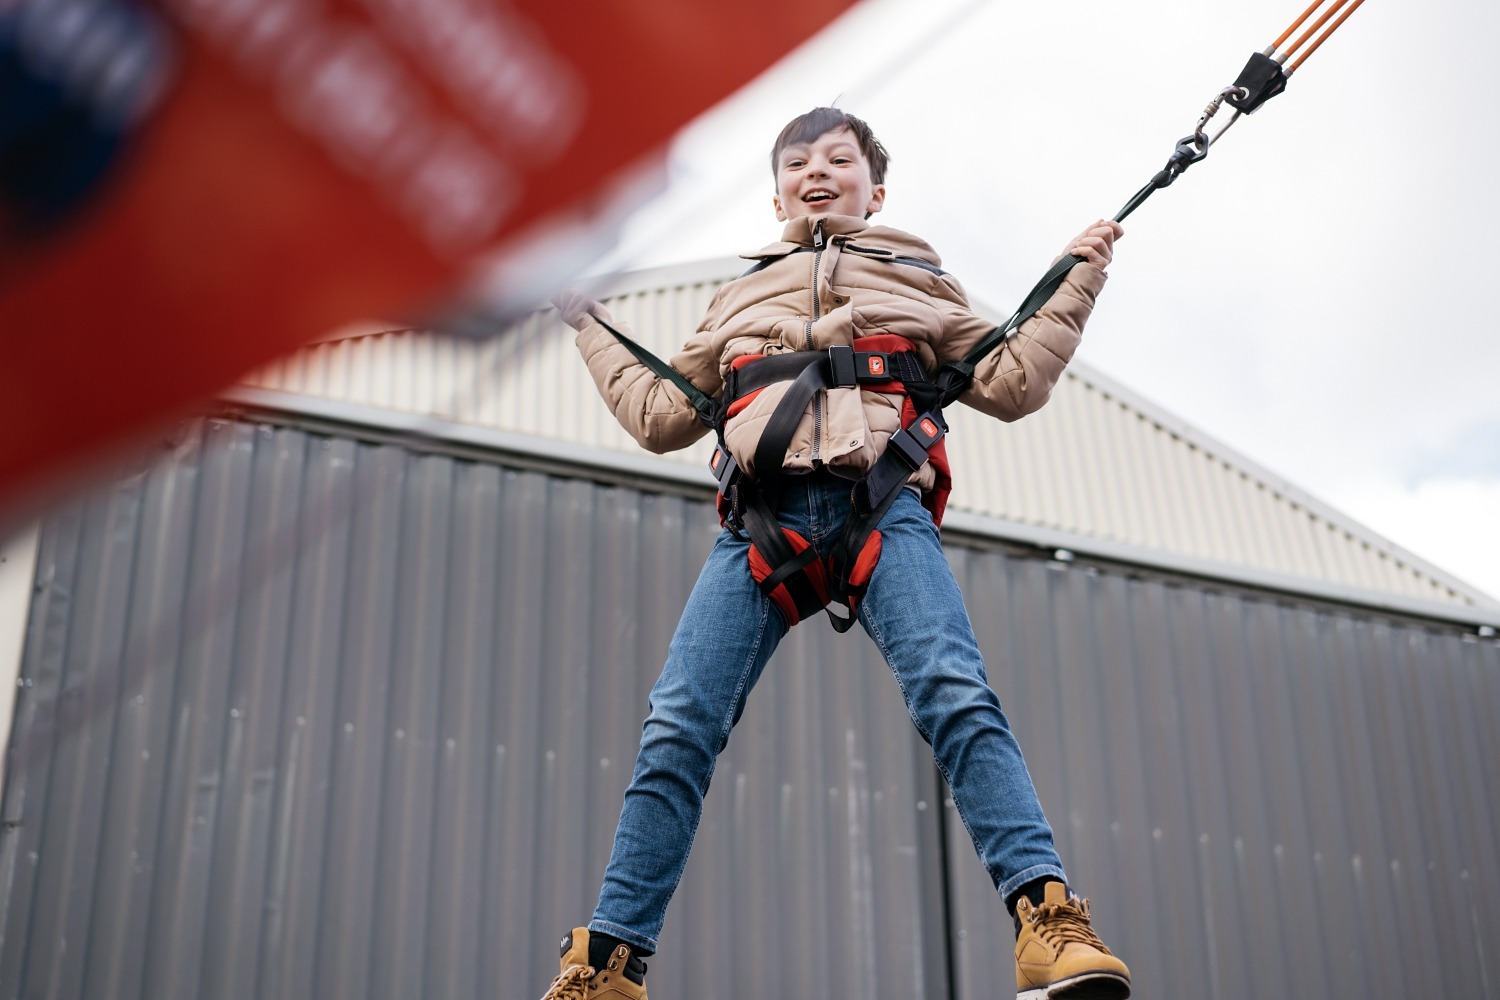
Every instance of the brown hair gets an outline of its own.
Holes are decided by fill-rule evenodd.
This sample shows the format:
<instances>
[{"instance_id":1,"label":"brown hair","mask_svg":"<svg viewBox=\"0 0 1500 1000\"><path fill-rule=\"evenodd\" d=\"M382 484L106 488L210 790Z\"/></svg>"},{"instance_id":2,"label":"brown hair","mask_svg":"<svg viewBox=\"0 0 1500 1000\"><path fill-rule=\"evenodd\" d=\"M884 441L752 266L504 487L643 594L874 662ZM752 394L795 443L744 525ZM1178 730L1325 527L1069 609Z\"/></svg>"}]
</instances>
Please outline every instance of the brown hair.
<instances>
[{"instance_id":1,"label":"brown hair","mask_svg":"<svg viewBox=\"0 0 1500 1000\"><path fill-rule=\"evenodd\" d=\"M872 183L878 185L883 184L890 155L866 122L840 109L829 107L818 107L789 121L778 136L771 152L772 177L778 176L780 153L789 146L808 143L829 132L848 130L853 134L869 165Z\"/></svg>"}]
</instances>

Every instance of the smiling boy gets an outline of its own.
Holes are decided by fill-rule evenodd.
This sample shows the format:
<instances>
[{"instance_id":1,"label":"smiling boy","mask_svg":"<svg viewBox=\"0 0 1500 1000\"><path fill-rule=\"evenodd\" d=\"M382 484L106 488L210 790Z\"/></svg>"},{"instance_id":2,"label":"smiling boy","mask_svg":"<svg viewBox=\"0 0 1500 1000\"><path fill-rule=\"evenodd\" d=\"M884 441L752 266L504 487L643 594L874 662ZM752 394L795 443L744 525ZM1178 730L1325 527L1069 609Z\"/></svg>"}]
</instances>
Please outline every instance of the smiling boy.
<instances>
[{"instance_id":1,"label":"smiling boy","mask_svg":"<svg viewBox=\"0 0 1500 1000\"><path fill-rule=\"evenodd\" d=\"M849 128L824 133L808 141L790 142L778 150L773 148L772 160L777 189L773 202L777 220L783 222L803 216L857 216L867 219L884 206L884 161L877 167L863 153L858 135ZM887 160L882 146L871 136L869 140L879 150L874 155L881 161ZM883 181L875 180L877 172Z\"/></svg>"},{"instance_id":2,"label":"smiling boy","mask_svg":"<svg viewBox=\"0 0 1500 1000\"><path fill-rule=\"evenodd\" d=\"M913 721L932 752L984 867L1016 920L1017 993L1024 999L1129 996L1129 972L1092 931L1087 903L1073 895L1018 745L988 680L963 600L941 549L938 531L950 481L940 440L909 451L922 412L911 399L931 401L930 373L965 356L995 326L972 313L961 287L922 239L866 221L885 205L887 152L864 122L838 109L819 108L790 122L773 144L774 207L783 237L754 254L751 270L719 289L698 329L671 364L703 393L725 396L721 445L739 471L721 509L725 524L686 605L657 682L594 916L563 939L561 970L543 1000L586 995L611 1000L646 1000L644 957L654 954L667 906L685 865L715 763L777 643L810 605L779 590L797 581L763 551L784 537L810 541L817 559L840 566L834 542L867 517L875 543L857 548L867 575L847 596L850 607L896 675ZM1016 420L1044 404L1080 340L1121 227L1101 219L1071 243L1067 251L1081 258L1049 301L976 366L959 400L1003 420ZM555 298L606 404L639 443L657 453L685 447L708 431L684 391L637 360L606 327L614 321L599 303L566 291ZM758 377L750 373L835 367L832 357L854 358L866 367L859 378ZM878 505L872 480L900 473ZM910 465L892 465L898 442ZM887 365L905 374L882 382ZM855 510L864 494L873 510Z\"/></svg>"}]
</instances>

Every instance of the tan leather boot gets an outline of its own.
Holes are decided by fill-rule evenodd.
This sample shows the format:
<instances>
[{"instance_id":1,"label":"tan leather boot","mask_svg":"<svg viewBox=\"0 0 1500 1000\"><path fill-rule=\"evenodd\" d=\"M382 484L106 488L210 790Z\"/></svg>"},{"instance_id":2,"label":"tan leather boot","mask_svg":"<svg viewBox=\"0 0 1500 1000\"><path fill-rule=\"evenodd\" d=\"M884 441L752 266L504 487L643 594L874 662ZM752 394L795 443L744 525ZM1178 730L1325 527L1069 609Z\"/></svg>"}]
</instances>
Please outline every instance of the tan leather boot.
<instances>
[{"instance_id":1,"label":"tan leather boot","mask_svg":"<svg viewBox=\"0 0 1500 1000\"><path fill-rule=\"evenodd\" d=\"M1020 928L1016 946L1017 1000L1122 1000L1130 996L1130 975L1127 966L1106 948L1091 927L1088 901L1069 896L1063 882L1047 882L1043 904L1036 907L1024 896L1016 902Z\"/></svg>"},{"instance_id":2,"label":"tan leather boot","mask_svg":"<svg viewBox=\"0 0 1500 1000\"><path fill-rule=\"evenodd\" d=\"M605 967L597 970L589 965L589 930L577 927L561 940L560 973L540 1000L648 1000L644 978L645 966L636 959L639 969L639 981L635 968L627 968L631 963L631 951L628 945L620 944L612 952Z\"/></svg>"}]
</instances>

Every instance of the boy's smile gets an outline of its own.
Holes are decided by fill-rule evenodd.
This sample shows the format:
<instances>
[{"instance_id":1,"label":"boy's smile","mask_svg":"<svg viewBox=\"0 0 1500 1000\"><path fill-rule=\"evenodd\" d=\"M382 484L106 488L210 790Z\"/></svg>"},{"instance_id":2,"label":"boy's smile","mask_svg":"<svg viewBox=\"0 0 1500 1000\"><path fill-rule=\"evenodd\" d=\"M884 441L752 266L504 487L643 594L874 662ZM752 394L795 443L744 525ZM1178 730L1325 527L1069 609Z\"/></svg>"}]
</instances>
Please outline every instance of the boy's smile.
<instances>
[{"instance_id":1,"label":"boy's smile","mask_svg":"<svg viewBox=\"0 0 1500 1000\"><path fill-rule=\"evenodd\" d=\"M777 192L773 199L777 220L784 221L809 216L841 215L865 217L883 207L885 186L873 184L869 164L853 134L847 128L822 134L809 143L788 145L781 153L777 171Z\"/></svg>"}]
</instances>

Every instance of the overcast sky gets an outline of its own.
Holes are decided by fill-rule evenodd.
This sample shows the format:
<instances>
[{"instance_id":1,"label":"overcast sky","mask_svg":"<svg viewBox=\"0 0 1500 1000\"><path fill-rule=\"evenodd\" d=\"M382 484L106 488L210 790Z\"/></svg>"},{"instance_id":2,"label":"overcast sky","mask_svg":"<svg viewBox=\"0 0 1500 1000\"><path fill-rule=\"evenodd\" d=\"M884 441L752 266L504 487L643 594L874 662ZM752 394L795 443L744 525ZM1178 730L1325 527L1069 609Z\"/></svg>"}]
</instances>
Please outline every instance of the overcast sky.
<instances>
[{"instance_id":1,"label":"overcast sky","mask_svg":"<svg viewBox=\"0 0 1500 1000\"><path fill-rule=\"evenodd\" d=\"M1500 597L1500 330L1490 306L1497 208L1493 49L1500 36L1500 4L1436 0L1418 5L1370 0L1292 78L1286 93L1234 126L1210 155L1131 216L1080 358L1397 544ZM1210 100L1304 8L1302 0L1273 4L1156 0L1016 4L951 0L866 0L836 25L689 129L674 147L669 190L635 214L605 269L630 268L729 255L767 243L780 233L770 209L769 143L786 120L814 105L834 102L869 121L892 153L886 208L876 220L924 236L975 297L1009 310L1073 234L1096 217L1112 215L1164 162Z\"/></svg>"}]
</instances>

